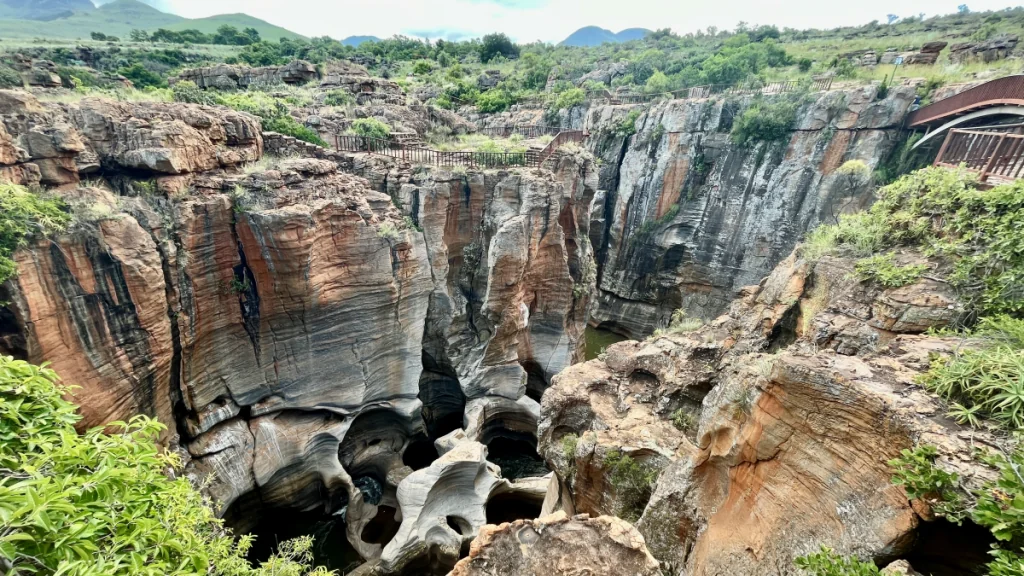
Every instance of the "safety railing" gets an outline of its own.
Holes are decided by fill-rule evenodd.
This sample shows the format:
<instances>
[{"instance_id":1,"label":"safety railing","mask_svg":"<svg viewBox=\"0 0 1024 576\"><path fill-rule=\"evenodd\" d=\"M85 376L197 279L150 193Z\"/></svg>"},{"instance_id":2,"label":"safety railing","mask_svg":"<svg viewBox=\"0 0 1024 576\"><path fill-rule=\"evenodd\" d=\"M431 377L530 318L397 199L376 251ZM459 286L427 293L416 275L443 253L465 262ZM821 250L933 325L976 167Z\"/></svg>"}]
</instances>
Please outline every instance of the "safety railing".
<instances>
[{"instance_id":1,"label":"safety railing","mask_svg":"<svg viewBox=\"0 0 1024 576\"><path fill-rule=\"evenodd\" d=\"M504 138L508 138L513 135L517 135L528 139L539 138L545 135L557 135L562 128L539 125L510 125L508 126L484 127L477 130L478 134L494 137Z\"/></svg>"},{"instance_id":2,"label":"safety railing","mask_svg":"<svg viewBox=\"0 0 1024 576\"><path fill-rule=\"evenodd\" d=\"M999 105L1009 105L1024 106L1024 75L1014 75L993 80L966 90L950 97L920 108L909 115L906 122L907 127L914 127L961 114L974 110Z\"/></svg>"},{"instance_id":3,"label":"safety railing","mask_svg":"<svg viewBox=\"0 0 1024 576\"><path fill-rule=\"evenodd\" d=\"M333 138L335 150L356 153L367 153L385 156L414 164L425 164L446 167L494 168L503 167L540 167L555 153L559 147L569 142L581 142L585 136L582 131L566 131L559 133L542 151L530 150L522 152L443 151L435 150L418 146L411 146L396 141L352 135L335 134Z\"/></svg>"},{"instance_id":4,"label":"safety railing","mask_svg":"<svg viewBox=\"0 0 1024 576\"><path fill-rule=\"evenodd\" d=\"M1024 135L995 131L990 131L951 129L945 138L935 161L935 165L952 167L963 166L979 174L979 182L990 183L996 181L1010 181L1019 179L1024 171Z\"/></svg>"}]
</instances>

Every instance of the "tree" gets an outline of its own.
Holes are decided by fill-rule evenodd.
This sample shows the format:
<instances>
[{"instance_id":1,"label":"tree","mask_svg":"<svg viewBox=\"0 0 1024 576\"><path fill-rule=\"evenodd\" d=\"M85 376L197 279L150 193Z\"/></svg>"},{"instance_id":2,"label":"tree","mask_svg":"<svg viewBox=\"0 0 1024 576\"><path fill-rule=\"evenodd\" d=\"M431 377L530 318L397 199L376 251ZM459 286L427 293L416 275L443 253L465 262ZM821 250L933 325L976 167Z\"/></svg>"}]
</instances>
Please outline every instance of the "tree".
<instances>
[{"instance_id":1,"label":"tree","mask_svg":"<svg viewBox=\"0 0 1024 576\"><path fill-rule=\"evenodd\" d=\"M891 25L897 21L898 19L899 21L899 16L894 14L888 14L887 17L887 22L890 26Z\"/></svg>"},{"instance_id":2,"label":"tree","mask_svg":"<svg viewBox=\"0 0 1024 576\"><path fill-rule=\"evenodd\" d=\"M307 537L280 545L277 554L255 570L244 557L253 542L251 535L235 539L216 517L207 500L183 475L168 476L167 469L181 470L177 453L164 451L155 444L163 425L144 416L109 424L110 434L98 427L79 435L73 426L81 419L75 405L63 399L71 391L60 384L56 372L0 355L0 505L3 529L0 533L0 571L6 574L65 574L69 576L154 576L168 574L191 576L214 574L225 576L330 575L324 568L310 570L312 539Z\"/></svg>"},{"instance_id":3,"label":"tree","mask_svg":"<svg viewBox=\"0 0 1024 576\"><path fill-rule=\"evenodd\" d=\"M101 41L105 41L108 39L107 35L101 32L90 32L90 36L92 40Z\"/></svg>"},{"instance_id":4,"label":"tree","mask_svg":"<svg viewBox=\"0 0 1024 576\"><path fill-rule=\"evenodd\" d=\"M144 30L137 29L133 29L130 33L130 39L135 42L142 42L149 41L150 37L149 33Z\"/></svg>"},{"instance_id":5,"label":"tree","mask_svg":"<svg viewBox=\"0 0 1024 576\"><path fill-rule=\"evenodd\" d=\"M260 41L261 39L259 31L251 27L247 27L242 31L242 35L249 39L248 44L252 44Z\"/></svg>"},{"instance_id":6,"label":"tree","mask_svg":"<svg viewBox=\"0 0 1024 576\"><path fill-rule=\"evenodd\" d=\"M970 9L969 9L968 5L964 4L960 4L957 9L959 14L965 15L970 13ZM923 13L922 15L922 21L923 19Z\"/></svg>"},{"instance_id":7,"label":"tree","mask_svg":"<svg viewBox=\"0 0 1024 576\"><path fill-rule=\"evenodd\" d=\"M495 33L484 36L480 48L480 58L483 63L489 62L499 55L509 59L514 59L519 57L520 51L519 47L513 43L509 37L503 33Z\"/></svg>"},{"instance_id":8,"label":"tree","mask_svg":"<svg viewBox=\"0 0 1024 576\"><path fill-rule=\"evenodd\" d=\"M655 71L646 82L645 86L645 90L650 93L663 93L668 91L669 87L669 81L666 75L660 71Z\"/></svg>"}]
</instances>

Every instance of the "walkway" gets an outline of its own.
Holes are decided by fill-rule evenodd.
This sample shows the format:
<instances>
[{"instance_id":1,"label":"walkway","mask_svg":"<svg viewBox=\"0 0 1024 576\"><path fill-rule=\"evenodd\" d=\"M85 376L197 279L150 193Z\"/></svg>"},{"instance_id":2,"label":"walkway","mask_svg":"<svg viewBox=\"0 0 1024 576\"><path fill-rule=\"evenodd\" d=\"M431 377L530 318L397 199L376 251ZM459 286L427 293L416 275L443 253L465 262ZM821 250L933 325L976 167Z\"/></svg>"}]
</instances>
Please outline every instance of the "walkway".
<instances>
[{"instance_id":1,"label":"walkway","mask_svg":"<svg viewBox=\"0 0 1024 576\"><path fill-rule=\"evenodd\" d=\"M952 129L948 133L935 161L935 165L951 167L963 166L979 175L979 182L992 185L1020 179L1024 173L1024 135L1010 133L1001 129L989 130L968 130Z\"/></svg>"},{"instance_id":2,"label":"walkway","mask_svg":"<svg viewBox=\"0 0 1024 576\"><path fill-rule=\"evenodd\" d=\"M905 126L912 129L927 128L928 134L915 144L915 148L931 141L936 141L953 128L970 126L973 122L984 119L988 121L998 117L1017 117L1024 116L1024 75L1015 75L996 79L974 87L953 96L923 107L911 113L907 118Z\"/></svg>"},{"instance_id":3,"label":"walkway","mask_svg":"<svg viewBox=\"0 0 1024 576\"><path fill-rule=\"evenodd\" d=\"M561 130L542 150L529 150L522 152L441 151L404 143L394 140L379 139L360 136L334 134L334 149L345 152L374 154L390 157L414 164L426 164L444 167L490 168L513 167L540 167L557 152L559 148L569 143L582 143L587 135L584 131L570 130ZM545 129L535 126L489 129L484 131L507 130L511 133L538 133Z\"/></svg>"}]
</instances>

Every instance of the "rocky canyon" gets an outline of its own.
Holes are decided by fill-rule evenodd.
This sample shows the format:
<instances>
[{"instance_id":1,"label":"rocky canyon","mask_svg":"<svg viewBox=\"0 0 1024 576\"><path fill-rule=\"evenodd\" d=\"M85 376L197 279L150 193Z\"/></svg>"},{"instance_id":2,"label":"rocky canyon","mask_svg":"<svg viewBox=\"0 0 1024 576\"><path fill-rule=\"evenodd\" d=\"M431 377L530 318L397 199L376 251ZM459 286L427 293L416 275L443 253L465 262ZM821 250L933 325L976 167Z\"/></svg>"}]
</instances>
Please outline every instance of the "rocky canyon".
<instances>
[{"instance_id":1,"label":"rocky canyon","mask_svg":"<svg viewBox=\"0 0 1024 576\"><path fill-rule=\"evenodd\" d=\"M957 339L932 334L959 319L965 305L946 282L923 277L898 288L861 282L852 257L809 257L801 244L810 230L872 205L876 187L849 163L870 172L882 166L907 137L902 125L916 96L912 87L852 86L804 94L794 102L796 120L781 139L743 144L729 136L737 117L770 96L677 98L636 105L588 101L562 113L560 129L586 134L531 168L420 165L398 155L345 152L271 132L259 116L216 105L103 99L46 100L21 90L0 90L0 176L62 200L73 220L63 234L34 238L13 253L18 274L0 286L0 353L54 368L75 390L83 430L145 413L166 425L160 444L183 457L185 475L203 488L228 526L273 545L280 536L314 533L340 559L331 567L357 574L605 574L742 575L797 574L793 561L824 546L885 564L900 561L929 574L971 573L984 562L992 537L969 522L957 527L893 484L887 462L923 441L938 446L940 463L973 487L991 479L991 471L970 458L974 447L1001 447L1003 440L986 431L966 433L948 418L939 400L914 385L935 357L956 351ZM417 139L438 126L457 133L538 121L532 109L465 117L424 104L406 105L397 82L351 79L347 71L324 73L331 84L362 94L361 82L385 86L390 101L357 103L405 123ZM237 89L272 79L290 83L320 80L316 67L300 63L278 68L211 67L183 74L201 88ZM289 113L329 141L336 118L298 107ZM588 355L587 333L594 330L629 339ZM696 322L691 330L672 330L683 317Z\"/></svg>"}]
</instances>

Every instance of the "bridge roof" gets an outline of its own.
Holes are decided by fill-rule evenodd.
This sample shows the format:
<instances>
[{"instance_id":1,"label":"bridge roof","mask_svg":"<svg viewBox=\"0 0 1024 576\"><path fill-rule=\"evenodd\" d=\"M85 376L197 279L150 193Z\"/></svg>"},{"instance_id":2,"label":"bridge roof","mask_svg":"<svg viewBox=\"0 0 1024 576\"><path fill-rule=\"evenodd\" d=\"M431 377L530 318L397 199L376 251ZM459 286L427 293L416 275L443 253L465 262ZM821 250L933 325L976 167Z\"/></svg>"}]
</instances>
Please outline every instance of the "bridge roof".
<instances>
[{"instance_id":1,"label":"bridge roof","mask_svg":"<svg viewBox=\"0 0 1024 576\"><path fill-rule=\"evenodd\" d=\"M1014 75L997 79L971 88L953 96L923 107L911 113L907 119L907 127L918 127L939 122L944 122L954 117L984 108L1007 105L1024 107L1024 75Z\"/></svg>"}]
</instances>

